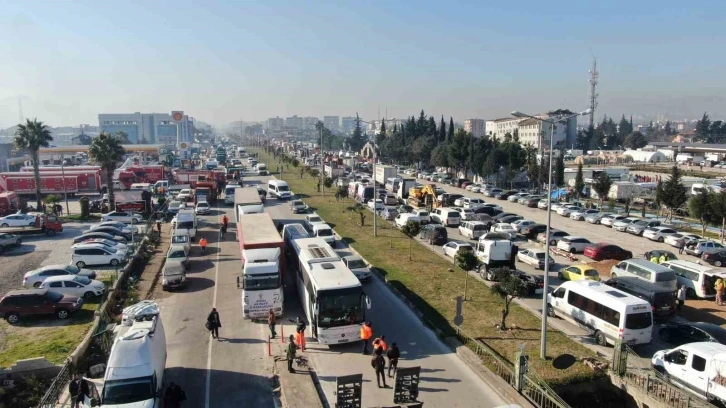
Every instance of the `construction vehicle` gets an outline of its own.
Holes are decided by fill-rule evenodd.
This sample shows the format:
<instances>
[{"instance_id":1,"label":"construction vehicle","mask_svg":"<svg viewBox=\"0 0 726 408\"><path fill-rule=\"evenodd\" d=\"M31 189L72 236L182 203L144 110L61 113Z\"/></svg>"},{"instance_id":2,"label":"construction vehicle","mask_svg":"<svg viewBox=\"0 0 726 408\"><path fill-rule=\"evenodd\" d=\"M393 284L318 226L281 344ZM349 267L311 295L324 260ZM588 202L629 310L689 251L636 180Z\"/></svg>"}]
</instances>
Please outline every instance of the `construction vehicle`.
<instances>
[{"instance_id":1,"label":"construction vehicle","mask_svg":"<svg viewBox=\"0 0 726 408\"><path fill-rule=\"evenodd\" d=\"M28 213L30 215L35 216L34 224L29 226L19 227L0 227L0 233L21 234L25 234L29 235L36 234L45 234L48 236L54 236L59 232L63 232L63 225L59 218L54 214Z\"/></svg>"},{"instance_id":2,"label":"construction vehicle","mask_svg":"<svg viewBox=\"0 0 726 408\"><path fill-rule=\"evenodd\" d=\"M430 184L423 187L413 187L409 189L408 205L409 205L415 208L426 208L430 210L440 207L436 197L435 185Z\"/></svg>"}]
</instances>

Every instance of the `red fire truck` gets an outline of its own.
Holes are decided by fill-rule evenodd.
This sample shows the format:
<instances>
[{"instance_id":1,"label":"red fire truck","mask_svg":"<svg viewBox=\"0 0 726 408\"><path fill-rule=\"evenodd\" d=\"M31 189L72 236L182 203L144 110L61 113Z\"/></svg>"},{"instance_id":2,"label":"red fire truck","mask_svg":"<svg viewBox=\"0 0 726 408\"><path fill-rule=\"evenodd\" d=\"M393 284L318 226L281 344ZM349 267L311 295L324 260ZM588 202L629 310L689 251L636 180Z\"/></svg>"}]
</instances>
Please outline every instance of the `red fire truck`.
<instances>
[{"instance_id":1,"label":"red fire truck","mask_svg":"<svg viewBox=\"0 0 726 408\"><path fill-rule=\"evenodd\" d=\"M100 171L76 171L64 170L62 173L60 170L56 172L45 171L40 173L41 186L40 190L42 194L54 193L59 194L66 192L70 195L74 195L78 193L98 193L102 187L101 176ZM35 194L36 190L34 174L27 172L4 172L0 174L0 192L12 191L20 195L30 195Z\"/></svg>"},{"instance_id":2,"label":"red fire truck","mask_svg":"<svg viewBox=\"0 0 726 408\"><path fill-rule=\"evenodd\" d=\"M132 166L117 170L117 178L119 182L123 184L126 188L130 188L133 183L148 183L153 184L160 180L164 180L165 169L163 165L142 165L140 166Z\"/></svg>"},{"instance_id":3,"label":"red fire truck","mask_svg":"<svg viewBox=\"0 0 726 408\"><path fill-rule=\"evenodd\" d=\"M226 180L226 175L224 171L192 170L174 170L173 174L176 184L189 184L193 188L195 188L198 181L206 181L215 180L225 182Z\"/></svg>"}]
</instances>

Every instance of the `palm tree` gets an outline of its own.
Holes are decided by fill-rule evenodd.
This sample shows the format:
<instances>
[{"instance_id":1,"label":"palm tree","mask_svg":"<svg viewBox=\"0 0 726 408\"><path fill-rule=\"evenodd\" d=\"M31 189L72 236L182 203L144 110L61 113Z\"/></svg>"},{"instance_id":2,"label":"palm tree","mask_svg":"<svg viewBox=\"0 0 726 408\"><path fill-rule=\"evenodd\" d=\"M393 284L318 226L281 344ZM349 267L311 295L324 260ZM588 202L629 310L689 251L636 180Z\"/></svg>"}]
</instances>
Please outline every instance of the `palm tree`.
<instances>
[{"instance_id":1,"label":"palm tree","mask_svg":"<svg viewBox=\"0 0 726 408\"><path fill-rule=\"evenodd\" d=\"M30 154L33 166L36 192L36 208L41 209L41 186L39 166L40 165L39 154L40 147L48 147L53 138L49 129L46 125L36 119L32 120L28 119L25 124L19 124L15 134L14 144L17 149L26 149Z\"/></svg>"},{"instance_id":2,"label":"palm tree","mask_svg":"<svg viewBox=\"0 0 726 408\"><path fill-rule=\"evenodd\" d=\"M126 150L122 147L120 138L116 136L112 136L104 132L97 136L93 141L89 147L89 156L99 165L106 174L108 195L109 195L109 208L112 212L115 208L113 186L113 180L114 172L118 166L118 162L122 161Z\"/></svg>"}]
</instances>

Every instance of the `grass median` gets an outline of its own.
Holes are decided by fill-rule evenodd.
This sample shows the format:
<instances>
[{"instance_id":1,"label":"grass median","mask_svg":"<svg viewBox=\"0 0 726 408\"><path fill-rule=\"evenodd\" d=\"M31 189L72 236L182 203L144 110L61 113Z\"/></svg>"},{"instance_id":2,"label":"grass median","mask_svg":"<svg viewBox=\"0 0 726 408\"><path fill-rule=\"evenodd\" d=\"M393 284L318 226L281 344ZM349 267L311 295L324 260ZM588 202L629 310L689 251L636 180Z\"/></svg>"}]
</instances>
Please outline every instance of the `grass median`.
<instances>
[{"instance_id":1,"label":"grass median","mask_svg":"<svg viewBox=\"0 0 726 408\"><path fill-rule=\"evenodd\" d=\"M336 201L333 191L322 194L317 192L317 180L306 174L301 178L298 169L291 166L283 172L283 177L294 193L298 195L344 238L347 243L354 248L369 262L381 271L392 284L423 312L430 321L445 333L452 333L456 296L463 296L465 274L418 241L413 243L409 260L409 239L389 223L379 218L377 238L373 236L373 213L366 214L365 226L359 226L359 215L346 209L354 204L352 199ZM511 363L517 350L522 346L530 357L530 368L552 385L586 381L600 375L585 365L577 363L565 369L558 369L553 366L552 359L563 354L569 354L578 358L595 357L595 353L553 328L548 331L548 360L539 359L541 319L513 303L506 323L516 329L502 332L495 327L499 322L503 301L491 292L485 284L469 277L467 295L468 301L464 303L462 327L466 332L484 342ZM278 162L263 151L258 151L261 161L275 167Z\"/></svg>"}]
</instances>

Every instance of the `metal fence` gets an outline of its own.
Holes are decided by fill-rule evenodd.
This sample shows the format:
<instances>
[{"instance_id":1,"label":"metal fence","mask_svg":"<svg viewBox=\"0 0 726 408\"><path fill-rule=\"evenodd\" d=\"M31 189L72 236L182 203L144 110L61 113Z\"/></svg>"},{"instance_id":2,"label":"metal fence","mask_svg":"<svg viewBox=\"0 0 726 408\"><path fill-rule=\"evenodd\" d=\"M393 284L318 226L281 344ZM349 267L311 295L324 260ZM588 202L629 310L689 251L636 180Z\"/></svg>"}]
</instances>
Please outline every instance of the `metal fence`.
<instances>
[{"instance_id":1,"label":"metal fence","mask_svg":"<svg viewBox=\"0 0 726 408\"><path fill-rule=\"evenodd\" d=\"M536 406L544 408L569 408L569 405L550 387L546 383L535 371L528 370L524 377L524 382L522 392L527 398L534 402Z\"/></svg>"},{"instance_id":2,"label":"metal fence","mask_svg":"<svg viewBox=\"0 0 726 408\"><path fill-rule=\"evenodd\" d=\"M67 361L63 366L60 372L54 379L46 393L43 397L38 405L38 408L55 408L58 402L67 388L69 383L70 383L73 372L73 368L71 362Z\"/></svg>"}]
</instances>

